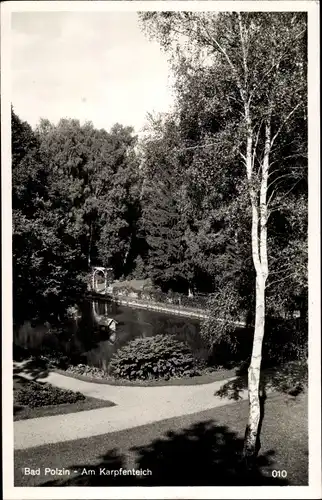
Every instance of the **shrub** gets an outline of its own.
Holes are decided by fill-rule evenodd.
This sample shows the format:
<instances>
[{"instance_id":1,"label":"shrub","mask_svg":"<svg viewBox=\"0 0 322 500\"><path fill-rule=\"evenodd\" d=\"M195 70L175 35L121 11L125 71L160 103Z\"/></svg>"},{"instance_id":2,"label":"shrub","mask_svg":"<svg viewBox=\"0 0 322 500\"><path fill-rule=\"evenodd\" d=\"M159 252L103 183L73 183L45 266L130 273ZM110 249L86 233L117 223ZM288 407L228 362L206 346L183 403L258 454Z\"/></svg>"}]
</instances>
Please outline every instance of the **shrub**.
<instances>
[{"instance_id":1,"label":"shrub","mask_svg":"<svg viewBox=\"0 0 322 500\"><path fill-rule=\"evenodd\" d=\"M187 344L179 341L169 335L157 335L152 337L135 339L119 350L112 357L109 367L109 371L111 375L117 378L122 378L130 380L163 379L168 379L171 377L176 377L191 376L199 374L198 363Z\"/></svg>"},{"instance_id":2,"label":"shrub","mask_svg":"<svg viewBox=\"0 0 322 500\"><path fill-rule=\"evenodd\" d=\"M303 361L307 359L308 355L308 324L304 321L276 319L268 319L266 323L266 331L264 339L263 358L264 365L279 365L287 363L290 361Z\"/></svg>"},{"instance_id":3,"label":"shrub","mask_svg":"<svg viewBox=\"0 0 322 500\"><path fill-rule=\"evenodd\" d=\"M247 366L250 360L252 349L254 327L235 327L231 324L227 326L224 322L218 323L212 316L202 323L201 333L201 337L209 349L209 360L213 365L226 367L239 366L241 363ZM280 366L291 361L296 361L306 360L308 356L308 344L307 323L304 321L300 322L295 320L286 320L279 318L271 318L267 317L265 325L265 333L262 352L262 368L276 366Z\"/></svg>"},{"instance_id":4,"label":"shrub","mask_svg":"<svg viewBox=\"0 0 322 500\"><path fill-rule=\"evenodd\" d=\"M291 361L274 370L263 372L262 377L266 383L277 391L287 393L292 395L296 395L304 391L308 386L308 367L307 362L304 358L303 360Z\"/></svg>"},{"instance_id":5,"label":"shrub","mask_svg":"<svg viewBox=\"0 0 322 500\"><path fill-rule=\"evenodd\" d=\"M201 338L208 350L208 362L214 366L229 369L239 365L250 357L252 345L252 332L244 328L240 328L227 321L218 322L213 316L211 316L202 322L200 334Z\"/></svg>"},{"instance_id":6,"label":"shrub","mask_svg":"<svg viewBox=\"0 0 322 500\"><path fill-rule=\"evenodd\" d=\"M77 375L83 375L92 378L102 379L106 378L107 372L103 369L102 369L83 364L80 364L76 365L70 365L66 370L67 373L71 373Z\"/></svg>"},{"instance_id":7,"label":"shrub","mask_svg":"<svg viewBox=\"0 0 322 500\"><path fill-rule=\"evenodd\" d=\"M32 381L14 393L15 395L15 404L30 407L32 408L53 405L57 405L67 403L71 404L85 399L85 397L82 393L58 388L45 383L39 383Z\"/></svg>"}]
</instances>

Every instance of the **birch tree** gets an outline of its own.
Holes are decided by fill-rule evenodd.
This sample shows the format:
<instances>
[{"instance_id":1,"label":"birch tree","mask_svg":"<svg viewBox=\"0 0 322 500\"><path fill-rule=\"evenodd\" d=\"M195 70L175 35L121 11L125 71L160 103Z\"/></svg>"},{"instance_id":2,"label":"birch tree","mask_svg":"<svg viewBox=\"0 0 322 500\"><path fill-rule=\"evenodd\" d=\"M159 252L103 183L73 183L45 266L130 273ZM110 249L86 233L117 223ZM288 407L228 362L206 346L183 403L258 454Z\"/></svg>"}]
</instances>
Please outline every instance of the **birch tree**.
<instances>
[{"instance_id":1,"label":"birch tree","mask_svg":"<svg viewBox=\"0 0 322 500\"><path fill-rule=\"evenodd\" d=\"M207 71L212 75L215 89L214 104L219 107L225 106L225 115L234 125L234 148L238 148L239 159L244 168L244 180L236 179L243 186L248 198L251 215L251 227L250 234L252 258L255 275L255 310L254 332L251 359L248 371L249 418L245 434L244 457L248 468L252 467L260 447L259 432L261 415L260 396L260 375L266 311L266 290L270 280L270 272L274 274L270 265L270 245L269 223L271 215L276 212L306 175L306 149L302 147L306 142L306 19L304 13L208 13L170 12L154 13L141 13L141 18L148 33L159 40L163 48L171 54L173 68L176 76L178 93L183 100L185 80L191 73ZM300 121L303 130L298 131L296 125ZM297 140L297 133L302 134L302 140Z\"/></svg>"}]
</instances>

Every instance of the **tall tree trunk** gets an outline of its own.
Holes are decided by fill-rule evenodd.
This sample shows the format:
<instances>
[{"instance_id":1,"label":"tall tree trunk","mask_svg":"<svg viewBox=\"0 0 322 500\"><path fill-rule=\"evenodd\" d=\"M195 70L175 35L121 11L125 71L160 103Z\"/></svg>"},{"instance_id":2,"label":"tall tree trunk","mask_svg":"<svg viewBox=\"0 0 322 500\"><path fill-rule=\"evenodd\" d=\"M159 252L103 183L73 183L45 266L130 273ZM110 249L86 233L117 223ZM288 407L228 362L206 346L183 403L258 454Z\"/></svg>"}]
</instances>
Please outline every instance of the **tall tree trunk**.
<instances>
[{"instance_id":1,"label":"tall tree trunk","mask_svg":"<svg viewBox=\"0 0 322 500\"><path fill-rule=\"evenodd\" d=\"M265 298L266 282L268 274L267 235L267 223L268 219L267 198L267 187L269 166L270 142L270 122L267 121L265 127L265 144L264 155L261 167L261 181L259 197L259 207L258 207L256 194L250 182L250 194L252 206L252 252L254 265L256 273L256 294L255 317L255 324L252 353L250 365L248 371L249 411L249 419L246 429L244 445L244 456L248 469L253 467L260 448L260 436L261 408L259 391L260 387L261 364L262 358L262 348L265 330ZM251 142L249 129L247 153L246 160L250 162L253 158L249 158L249 151ZM248 170L251 168L249 163Z\"/></svg>"},{"instance_id":2,"label":"tall tree trunk","mask_svg":"<svg viewBox=\"0 0 322 500\"><path fill-rule=\"evenodd\" d=\"M244 447L244 456L248 467L252 468L260 447L259 435L258 433L261 413L259 393L260 381L260 374L262 354L262 346L265 328L265 277L259 274L256 278L256 301L255 324L252 353L250 365L248 371L249 410L249 419L246 429Z\"/></svg>"}]
</instances>

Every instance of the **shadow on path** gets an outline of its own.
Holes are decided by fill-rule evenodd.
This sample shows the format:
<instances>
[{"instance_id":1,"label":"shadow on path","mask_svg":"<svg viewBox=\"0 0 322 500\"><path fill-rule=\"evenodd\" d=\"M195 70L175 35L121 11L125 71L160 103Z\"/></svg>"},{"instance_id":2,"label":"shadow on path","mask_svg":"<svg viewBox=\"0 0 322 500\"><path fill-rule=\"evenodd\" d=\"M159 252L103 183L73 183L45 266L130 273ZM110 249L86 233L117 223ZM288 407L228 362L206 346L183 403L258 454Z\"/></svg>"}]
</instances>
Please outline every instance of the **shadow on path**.
<instances>
[{"instance_id":1,"label":"shadow on path","mask_svg":"<svg viewBox=\"0 0 322 500\"><path fill-rule=\"evenodd\" d=\"M31 358L26 360L21 363L17 363L13 368L13 376L19 376L21 377L26 376L30 379L35 380L45 378L49 375L50 368L48 360L39 357Z\"/></svg>"},{"instance_id":2,"label":"shadow on path","mask_svg":"<svg viewBox=\"0 0 322 500\"><path fill-rule=\"evenodd\" d=\"M148 445L132 447L131 452L135 457L132 463L128 461L128 457L120 455L116 448L107 450L105 454L92 463L79 463L69 466L70 470L79 471L66 479L46 481L40 486L222 486L273 485L280 486L289 484L286 480L272 478L270 474L274 464L275 451L271 450L259 456L253 471L247 473L241 460L241 454L243 446L243 440L239 438L225 426L217 425L214 420L200 422L178 432L170 431L166 433L165 437L153 441ZM114 474L121 468L126 469L131 468L149 470L153 474L147 475L130 475Z\"/></svg>"}]
</instances>

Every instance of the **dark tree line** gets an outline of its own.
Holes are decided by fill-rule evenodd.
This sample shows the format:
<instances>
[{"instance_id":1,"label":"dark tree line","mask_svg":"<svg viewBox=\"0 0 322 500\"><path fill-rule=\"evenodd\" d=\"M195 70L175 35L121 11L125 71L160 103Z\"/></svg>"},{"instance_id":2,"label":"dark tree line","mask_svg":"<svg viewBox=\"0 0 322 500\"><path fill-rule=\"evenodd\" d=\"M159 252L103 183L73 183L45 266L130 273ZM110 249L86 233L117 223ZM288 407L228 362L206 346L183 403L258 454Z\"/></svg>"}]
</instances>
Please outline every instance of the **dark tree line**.
<instances>
[{"instance_id":1,"label":"dark tree line","mask_svg":"<svg viewBox=\"0 0 322 500\"><path fill-rule=\"evenodd\" d=\"M204 61L201 49L207 47L207 18L190 16L156 17L146 15L143 19L144 27L166 45L172 30L189 30L192 44L190 53L177 51L173 64L176 76L176 107L171 114L151 117L146 137L139 142L131 128L115 125L110 131L98 130L90 123L82 125L76 120L62 119L56 126L43 119L34 131L12 111L13 243L15 316L63 314L67 304L85 292L85 275L92 264L112 266L115 277L151 278L164 291L211 293L214 310L226 311L228 317L240 316L241 312L252 315L255 298L253 282L255 278L250 234L252 219L242 156L244 125L240 117L240 98L230 67L218 57L215 64ZM271 267L267 283L266 300L269 314L278 315L300 309L304 315L307 308L307 186L306 107L304 102L286 123L276 140L271 155L271 178L268 244L268 257ZM277 110L287 116L285 91L294 93L296 99L302 99L299 88L305 86L305 52L300 39L298 48L292 52L293 62L285 57L283 69L276 75L275 95L271 97ZM264 146L265 105L259 96L268 92L265 81L255 99L257 154L254 160L259 172ZM229 17L222 17L218 34L237 60L237 49L233 41L234 25ZM252 68L252 84L259 83L266 67L256 58ZM269 49L256 31L254 18L245 21L254 39L258 38L261 52ZM277 131L281 124L274 114L272 123ZM298 68L297 83L292 78L294 68ZM275 50L287 50L287 46Z\"/></svg>"},{"instance_id":2,"label":"dark tree line","mask_svg":"<svg viewBox=\"0 0 322 500\"><path fill-rule=\"evenodd\" d=\"M43 119L35 131L12 111L12 177L14 302L15 318L48 317L51 313L57 318L63 315L67 306L86 292L86 276L92 263L112 266L117 277L128 273L136 256L138 219L140 215L138 162L134 150L136 139L131 129L116 124L109 133L104 130L96 130L90 122L82 126L77 120L62 119L56 126Z\"/></svg>"}]
</instances>

